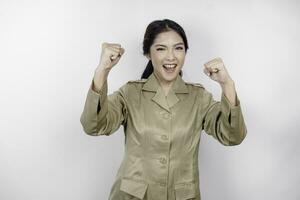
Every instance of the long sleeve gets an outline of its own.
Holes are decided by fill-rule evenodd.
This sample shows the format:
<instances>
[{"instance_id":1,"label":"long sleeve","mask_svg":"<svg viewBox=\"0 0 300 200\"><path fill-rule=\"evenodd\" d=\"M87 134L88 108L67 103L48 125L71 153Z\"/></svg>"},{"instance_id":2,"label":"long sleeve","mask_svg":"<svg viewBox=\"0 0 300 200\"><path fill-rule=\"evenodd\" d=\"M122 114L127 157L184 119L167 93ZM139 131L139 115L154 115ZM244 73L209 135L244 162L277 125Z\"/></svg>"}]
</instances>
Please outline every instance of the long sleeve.
<instances>
[{"instance_id":1,"label":"long sleeve","mask_svg":"<svg viewBox=\"0 0 300 200\"><path fill-rule=\"evenodd\" d=\"M120 126L121 125L126 123L127 115L127 109L125 99L125 85L118 90L113 93L114 94L107 95L107 82L105 82L102 89L98 93L92 90L92 84L88 91L83 111L80 118L81 123L85 132L89 135L97 136L100 135L110 135L116 131L117 131Z\"/></svg>"},{"instance_id":2,"label":"long sleeve","mask_svg":"<svg viewBox=\"0 0 300 200\"><path fill-rule=\"evenodd\" d=\"M210 93L205 90L204 89L202 98L205 99L203 122L202 126L206 133L212 136L216 139L222 144L226 146L231 146L240 144L244 139L246 137L247 131L242 112L239 99L236 94L236 99L237 105L235 106L230 104L230 103L226 96L222 92L221 101L219 102L214 100L211 93Z\"/></svg>"}]
</instances>

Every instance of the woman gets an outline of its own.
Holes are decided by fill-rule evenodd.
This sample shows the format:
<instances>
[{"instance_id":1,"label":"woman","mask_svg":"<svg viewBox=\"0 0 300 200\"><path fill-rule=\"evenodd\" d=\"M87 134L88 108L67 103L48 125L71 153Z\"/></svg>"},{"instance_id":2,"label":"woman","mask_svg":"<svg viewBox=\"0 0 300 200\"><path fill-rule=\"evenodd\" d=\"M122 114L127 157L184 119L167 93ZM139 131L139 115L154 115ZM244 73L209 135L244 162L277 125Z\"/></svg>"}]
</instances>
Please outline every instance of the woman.
<instances>
[{"instance_id":1,"label":"woman","mask_svg":"<svg viewBox=\"0 0 300 200\"><path fill-rule=\"evenodd\" d=\"M204 72L213 80L218 82L222 89L222 96L220 102L215 101L210 93L200 84L186 83L181 77L181 70L183 66L188 45L185 33L181 26L170 20L166 19L154 21L148 25L144 38L143 47L144 55L150 60L140 80L130 81L124 85L117 91L107 96L107 78L110 71L118 62L125 51L119 44L103 43L101 57L99 65L96 69L93 80L88 92L83 112L80 120L85 132L90 135L109 135L113 133L122 125L124 126L125 138L125 155L110 193L109 200L137 199L158 200L169 200L200 199L198 161L198 153L201 131L204 130L224 145L239 145L246 136L246 128L233 82L220 58L215 59L205 64Z\"/></svg>"}]
</instances>

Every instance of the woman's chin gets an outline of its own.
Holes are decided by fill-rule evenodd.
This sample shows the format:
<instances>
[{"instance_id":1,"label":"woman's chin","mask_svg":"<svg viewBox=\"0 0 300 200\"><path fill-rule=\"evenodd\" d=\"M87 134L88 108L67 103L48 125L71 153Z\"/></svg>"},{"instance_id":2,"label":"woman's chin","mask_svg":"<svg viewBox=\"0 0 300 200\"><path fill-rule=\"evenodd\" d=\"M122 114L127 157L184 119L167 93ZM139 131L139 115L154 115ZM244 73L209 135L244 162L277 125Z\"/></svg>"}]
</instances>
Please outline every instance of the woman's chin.
<instances>
[{"instance_id":1,"label":"woman's chin","mask_svg":"<svg viewBox=\"0 0 300 200\"><path fill-rule=\"evenodd\" d=\"M171 82L174 81L179 73L180 72L173 71L175 72L170 73L166 73L166 71L163 75L163 79L164 77L165 81Z\"/></svg>"},{"instance_id":2,"label":"woman's chin","mask_svg":"<svg viewBox=\"0 0 300 200\"><path fill-rule=\"evenodd\" d=\"M176 70L169 72L171 71L167 72L166 70L162 69L163 70L157 71L155 73L159 78L162 81L167 82L171 82L175 81L178 75L179 75L180 69L176 69Z\"/></svg>"}]
</instances>

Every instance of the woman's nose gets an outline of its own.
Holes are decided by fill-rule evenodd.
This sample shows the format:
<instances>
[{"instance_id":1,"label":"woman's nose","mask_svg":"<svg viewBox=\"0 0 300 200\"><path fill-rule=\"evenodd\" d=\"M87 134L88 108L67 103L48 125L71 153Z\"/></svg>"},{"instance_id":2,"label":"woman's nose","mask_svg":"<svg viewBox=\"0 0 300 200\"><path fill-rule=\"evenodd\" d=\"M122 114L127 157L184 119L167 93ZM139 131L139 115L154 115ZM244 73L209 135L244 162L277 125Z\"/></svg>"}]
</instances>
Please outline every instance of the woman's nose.
<instances>
[{"instance_id":1,"label":"woman's nose","mask_svg":"<svg viewBox=\"0 0 300 200\"><path fill-rule=\"evenodd\" d=\"M170 49L167 53L167 59L170 60L174 60L175 58L174 52L171 50Z\"/></svg>"}]
</instances>

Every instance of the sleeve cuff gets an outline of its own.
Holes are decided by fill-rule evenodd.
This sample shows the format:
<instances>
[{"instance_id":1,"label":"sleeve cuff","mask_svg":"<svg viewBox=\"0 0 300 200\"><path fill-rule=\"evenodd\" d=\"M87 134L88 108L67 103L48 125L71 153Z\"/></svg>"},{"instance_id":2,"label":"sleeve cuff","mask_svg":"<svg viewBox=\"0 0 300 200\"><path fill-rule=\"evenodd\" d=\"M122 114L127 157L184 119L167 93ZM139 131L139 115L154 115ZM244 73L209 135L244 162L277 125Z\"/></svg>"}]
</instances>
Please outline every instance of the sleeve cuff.
<instances>
[{"instance_id":1,"label":"sleeve cuff","mask_svg":"<svg viewBox=\"0 0 300 200\"><path fill-rule=\"evenodd\" d=\"M236 93L236 105L232 105L228 99L225 95L226 94L222 93L221 100L221 108L224 114L226 114L228 116L233 115L239 111L240 109L240 102L238 97Z\"/></svg>"},{"instance_id":2,"label":"sleeve cuff","mask_svg":"<svg viewBox=\"0 0 300 200\"><path fill-rule=\"evenodd\" d=\"M97 91L93 90L93 83L94 85L93 80L90 85L89 92L88 91L89 100L90 98L93 103L92 104L97 106L97 114L99 113L101 106L103 103L107 95L107 91L108 87L107 85L107 81L105 81L104 85L103 85L101 90Z\"/></svg>"}]
</instances>

